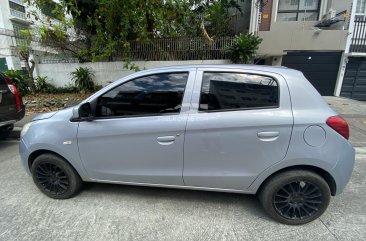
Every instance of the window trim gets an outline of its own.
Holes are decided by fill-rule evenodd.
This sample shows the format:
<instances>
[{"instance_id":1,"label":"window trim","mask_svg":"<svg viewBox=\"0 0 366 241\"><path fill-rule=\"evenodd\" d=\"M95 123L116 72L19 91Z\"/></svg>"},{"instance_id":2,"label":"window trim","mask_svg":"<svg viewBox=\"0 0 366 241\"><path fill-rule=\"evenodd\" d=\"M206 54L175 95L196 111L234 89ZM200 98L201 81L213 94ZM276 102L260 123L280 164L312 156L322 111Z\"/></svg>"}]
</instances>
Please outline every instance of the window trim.
<instances>
[{"instance_id":1,"label":"window trim","mask_svg":"<svg viewBox=\"0 0 366 241\"><path fill-rule=\"evenodd\" d=\"M361 12L357 13L357 8L358 6L356 1L356 10L355 15L358 16L366 16L366 6L365 8L363 12L364 13L359 13Z\"/></svg>"},{"instance_id":2,"label":"window trim","mask_svg":"<svg viewBox=\"0 0 366 241\"><path fill-rule=\"evenodd\" d=\"M280 0L277 1L276 18L276 22L298 22L307 21L309 22L314 21L318 21L321 15L321 9L323 1L322 0L318 0L318 5L316 10L299 10L300 5L300 1L297 7L297 10L280 10L279 8ZM287 21L279 20L278 15L278 14L282 14L280 13L296 13L296 20L294 21ZM317 19L315 20L305 20L299 19L299 13L304 13L306 12L313 13L317 13Z\"/></svg>"},{"instance_id":3,"label":"window trim","mask_svg":"<svg viewBox=\"0 0 366 241\"><path fill-rule=\"evenodd\" d=\"M135 118L161 116L167 116L180 115L182 110L182 107L179 112L173 113L159 113L149 114L139 115L117 116L96 116L96 112L98 101L99 98L108 92L113 90L118 87L132 81L149 76L155 75L170 74L175 74L184 73L188 74L185 87L183 91L182 102L181 100L181 105L183 105L183 101L186 93L186 89L189 79L191 72L190 70L182 70L178 71L159 72L155 73L147 73L143 75L135 77L131 79L125 81L113 87L108 89L100 94L95 98L94 97L92 101L93 119L96 120L116 119L127 118Z\"/></svg>"},{"instance_id":4,"label":"window trim","mask_svg":"<svg viewBox=\"0 0 366 241\"><path fill-rule=\"evenodd\" d=\"M209 113L222 112L243 111L252 110L273 109L279 109L281 105L281 96L280 92L281 90L280 85L278 79L272 76L258 73L243 72L237 71L230 71L226 70L222 71L219 70L215 71L210 70L208 71L203 70L202 73L201 85L199 94L198 109L197 108L198 113ZM213 73L225 73L238 74L255 75L272 78L272 79L276 81L278 88L278 102L277 106L256 107L240 108L223 109L219 110L204 110L200 108L201 99L201 95L203 87L203 79L204 73L208 73L206 72Z\"/></svg>"}]
</instances>

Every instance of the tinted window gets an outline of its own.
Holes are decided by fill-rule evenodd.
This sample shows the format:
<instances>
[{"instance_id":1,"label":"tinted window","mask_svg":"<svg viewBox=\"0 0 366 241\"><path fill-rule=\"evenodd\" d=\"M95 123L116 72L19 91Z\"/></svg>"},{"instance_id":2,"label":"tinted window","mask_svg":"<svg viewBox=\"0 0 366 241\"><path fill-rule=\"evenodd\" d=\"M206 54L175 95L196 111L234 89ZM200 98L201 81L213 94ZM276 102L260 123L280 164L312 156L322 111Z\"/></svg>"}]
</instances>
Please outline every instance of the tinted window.
<instances>
[{"instance_id":1,"label":"tinted window","mask_svg":"<svg viewBox=\"0 0 366 241\"><path fill-rule=\"evenodd\" d=\"M274 107L278 107L278 84L273 78L265 76L251 74L229 73L205 72L203 76L203 80L200 101L200 110L223 110L243 108L261 108L265 107L269 108Z\"/></svg>"},{"instance_id":2,"label":"tinted window","mask_svg":"<svg viewBox=\"0 0 366 241\"><path fill-rule=\"evenodd\" d=\"M160 74L147 76L129 81L113 89L101 96L98 100L96 115L100 117L111 116L134 116L170 113L178 113L180 112L184 91L188 77L188 73L172 73L170 74Z\"/></svg>"}]
</instances>

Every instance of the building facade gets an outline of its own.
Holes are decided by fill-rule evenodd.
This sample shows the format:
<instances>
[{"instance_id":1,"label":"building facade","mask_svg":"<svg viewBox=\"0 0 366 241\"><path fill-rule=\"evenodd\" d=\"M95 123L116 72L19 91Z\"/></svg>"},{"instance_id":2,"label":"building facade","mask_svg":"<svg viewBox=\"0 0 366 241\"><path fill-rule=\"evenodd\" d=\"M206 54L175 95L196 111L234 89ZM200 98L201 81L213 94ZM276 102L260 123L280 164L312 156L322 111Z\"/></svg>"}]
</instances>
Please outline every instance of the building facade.
<instances>
[{"instance_id":1,"label":"building facade","mask_svg":"<svg viewBox=\"0 0 366 241\"><path fill-rule=\"evenodd\" d=\"M270 65L282 65L301 70L318 91L323 95L339 95L362 100L366 100L366 62L364 57L366 56L365 25L365 0L256 0L252 5L251 32L255 33L263 39L258 54L264 59L264 63Z\"/></svg>"},{"instance_id":2,"label":"building facade","mask_svg":"<svg viewBox=\"0 0 366 241\"><path fill-rule=\"evenodd\" d=\"M26 8L22 0L1 0L0 9L0 71L10 69L14 69L18 70L22 69L22 64L19 58L12 53L12 47L16 46L19 40L13 36L20 33L18 32L23 29L28 29L32 23L30 19L27 16Z\"/></svg>"}]
</instances>

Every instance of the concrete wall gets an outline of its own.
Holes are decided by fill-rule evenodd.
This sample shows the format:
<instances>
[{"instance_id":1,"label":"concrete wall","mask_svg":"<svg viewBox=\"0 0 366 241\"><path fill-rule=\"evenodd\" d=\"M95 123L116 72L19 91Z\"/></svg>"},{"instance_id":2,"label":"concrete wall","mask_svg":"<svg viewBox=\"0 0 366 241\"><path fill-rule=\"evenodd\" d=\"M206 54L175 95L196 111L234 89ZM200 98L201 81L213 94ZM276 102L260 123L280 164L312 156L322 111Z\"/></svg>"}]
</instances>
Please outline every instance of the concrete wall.
<instances>
[{"instance_id":1,"label":"concrete wall","mask_svg":"<svg viewBox=\"0 0 366 241\"><path fill-rule=\"evenodd\" d=\"M312 27L318 23L318 21L277 21L277 12L278 0L273 0L273 4L271 20L271 26L270 31L260 31L259 36L264 39L258 51L260 55L277 56L283 55L288 50L312 50L316 51L337 50L343 51L345 47L347 36L347 30L342 30L347 28L347 24L343 22L334 26L330 29L326 29L318 31ZM337 13L345 10L350 10L352 0L342 1L323 0L320 8L319 21L332 7Z\"/></svg>"},{"instance_id":2,"label":"concrete wall","mask_svg":"<svg viewBox=\"0 0 366 241\"><path fill-rule=\"evenodd\" d=\"M98 62L94 63L86 63L82 64L78 63L69 63L47 64L37 64L36 69L38 76L48 76L49 82L57 86L61 87L72 83L71 79L70 72L74 71L77 67L87 67L93 70L95 75L94 80L95 83L104 86L112 82L128 75L135 72L123 68L124 62ZM159 67L176 65L197 64L221 64L230 63L230 60L197 60L193 61L138 61L133 63L137 65L142 69L149 69Z\"/></svg>"}]
</instances>

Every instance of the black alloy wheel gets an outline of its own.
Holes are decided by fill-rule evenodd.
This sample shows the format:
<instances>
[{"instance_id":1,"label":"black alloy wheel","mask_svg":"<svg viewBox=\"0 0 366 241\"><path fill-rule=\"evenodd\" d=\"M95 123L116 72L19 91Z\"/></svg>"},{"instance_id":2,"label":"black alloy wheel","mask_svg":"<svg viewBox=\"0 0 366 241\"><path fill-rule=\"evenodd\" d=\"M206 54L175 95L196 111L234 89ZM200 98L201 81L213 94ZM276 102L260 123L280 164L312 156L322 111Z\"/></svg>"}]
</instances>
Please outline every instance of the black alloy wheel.
<instances>
[{"instance_id":1,"label":"black alloy wheel","mask_svg":"<svg viewBox=\"0 0 366 241\"><path fill-rule=\"evenodd\" d=\"M46 162L43 163L37 166L36 170L36 174L38 185L40 185L44 187L45 191L46 191L54 195L61 195L65 193L68 189L69 185L69 181L68 177L64 171L58 166L54 164Z\"/></svg>"},{"instance_id":2,"label":"black alloy wheel","mask_svg":"<svg viewBox=\"0 0 366 241\"><path fill-rule=\"evenodd\" d=\"M278 173L266 180L259 191L259 199L265 211L274 219L282 223L290 225L298 225L308 223L316 219L322 215L329 205L331 193L328 183L318 174L309 170L290 170Z\"/></svg>"},{"instance_id":3,"label":"black alloy wheel","mask_svg":"<svg viewBox=\"0 0 366 241\"><path fill-rule=\"evenodd\" d=\"M303 181L296 181L284 185L274 194L273 203L276 211L282 216L288 219L304 219L308 218L312 216L318 211L322 204L322 194L319 188L315 185L309 182Z\"/></svg>"},{"instance_id":4,"label":"black alloy wheel","mask_svg":"<svg viewBox=\"0 0 366 241\"><path fill-rule=\"evenodd\" d=\"M65 160L61 157L57 155L49 153L45 153L37 157L32 164L31 169L33 180L37 187L45 194L49 197L56 199L66 199L71 197L77 193L81 188L83 183L79 175L73 167Z\"/></svg>"}]
</instances>

